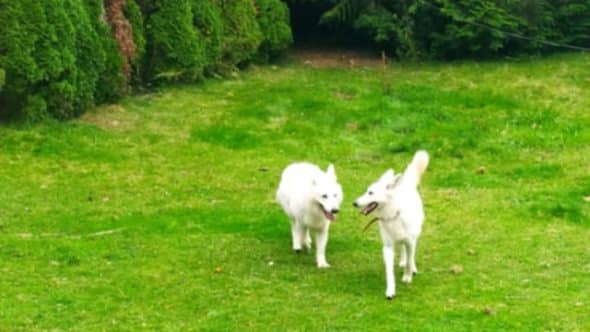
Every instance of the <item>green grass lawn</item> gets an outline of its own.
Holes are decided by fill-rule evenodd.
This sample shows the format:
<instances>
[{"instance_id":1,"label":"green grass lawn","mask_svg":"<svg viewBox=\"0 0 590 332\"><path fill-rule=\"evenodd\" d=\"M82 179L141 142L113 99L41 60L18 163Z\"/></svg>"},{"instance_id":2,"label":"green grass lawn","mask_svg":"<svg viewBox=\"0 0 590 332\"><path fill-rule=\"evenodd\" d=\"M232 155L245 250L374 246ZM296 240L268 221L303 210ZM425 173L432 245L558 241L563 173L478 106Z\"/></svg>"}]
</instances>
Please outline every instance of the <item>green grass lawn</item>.
<instances>
[{"instance_id":1,"label":"green grass lawn","mask_svg":"<svg viewBox=\"0 0 590 332\"><path fill-rule=\"evenodd\" d=\"M584 199L590 192L590 55L564 55L543 59L487 63L393 65L386 72L379 68L316 68L295 64L250 69L234 80L210 81L196 86L166 88L154 93L127 98L116 105L100 107L75 122L0 126L0 330L386 330L537 330L590 331L590 203ZM366 220L351 204L389 166L400 172L418 148L428 149L432 160L420 186L427 214L417 256L418 274L410 286L399 282L401 269L396 268L397 298L386 302L381 246L376 227L362 233ZM288 163L302 159L324 167L333 161L345 194L341 213L332 225L327 254L331 269L317 270L313 254L296 255L291 251L289 223L273 198L281 171Z\"/></svg>"}]
</instances>

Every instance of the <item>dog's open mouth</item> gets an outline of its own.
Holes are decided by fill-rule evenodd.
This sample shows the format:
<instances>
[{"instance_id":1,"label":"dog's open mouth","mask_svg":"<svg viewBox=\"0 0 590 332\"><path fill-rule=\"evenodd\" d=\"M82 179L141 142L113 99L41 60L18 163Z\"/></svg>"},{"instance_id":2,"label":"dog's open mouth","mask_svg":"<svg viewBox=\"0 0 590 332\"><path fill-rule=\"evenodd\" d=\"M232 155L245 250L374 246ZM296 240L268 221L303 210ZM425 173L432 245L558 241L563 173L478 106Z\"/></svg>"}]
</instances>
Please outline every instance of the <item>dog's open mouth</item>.
<instances>
[{"instance_id":1,"label":"dog's open mouth","mask_svg":"<svg viewBox=\"0 0 590 332\"><path fill-rule=\"evenodd\" d=\"M372 202L366 206L361 212L362 214L367 215L374 211L378 206L378 203L376 202Z\"/></svg>"},{"instance_id":2,"label":"dog's open mouth","mask_svg":"<svg viewBox=\"0 0 590 332\"><path fill-rule=\"evenodd\" d=\"M328 220L333 221L335 220L335 214L331 212L326 211L322 205L320 204L319 204L322 211L324 215Z\"/></svg>"}]
</instances>

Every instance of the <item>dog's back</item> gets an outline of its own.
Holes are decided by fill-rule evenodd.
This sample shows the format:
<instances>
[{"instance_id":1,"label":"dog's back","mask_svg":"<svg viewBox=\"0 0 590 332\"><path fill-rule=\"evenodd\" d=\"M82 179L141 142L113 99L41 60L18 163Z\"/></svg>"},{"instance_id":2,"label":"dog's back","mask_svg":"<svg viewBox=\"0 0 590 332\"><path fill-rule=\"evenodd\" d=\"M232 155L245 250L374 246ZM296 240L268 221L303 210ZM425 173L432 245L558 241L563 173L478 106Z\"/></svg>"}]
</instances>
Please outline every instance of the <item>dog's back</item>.
<instances>
[{"instance_id":1,"label":"dog's back","mask_svg":"<svg viewBox=\"0 0 590 332\"><path fill-rule=\"evenodd\" d=\"M300 211L310 198L311 193L312 179L317 176L322 174L321 170L316 166L312 164L304 162L298 162L290 165L283 171L278 189L276 195L277 202L282 206L284 211L291 217L297 212Z\"/></svg>"}]
</instances>

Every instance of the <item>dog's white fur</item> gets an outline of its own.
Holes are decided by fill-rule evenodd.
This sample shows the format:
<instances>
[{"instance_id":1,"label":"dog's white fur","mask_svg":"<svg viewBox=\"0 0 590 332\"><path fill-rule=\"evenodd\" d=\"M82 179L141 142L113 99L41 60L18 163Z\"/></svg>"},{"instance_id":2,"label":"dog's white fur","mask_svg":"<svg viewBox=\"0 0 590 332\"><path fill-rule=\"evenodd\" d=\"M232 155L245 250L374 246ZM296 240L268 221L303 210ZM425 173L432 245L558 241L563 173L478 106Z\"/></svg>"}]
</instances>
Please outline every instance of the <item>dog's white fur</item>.
<instances>
[{"instance_id":1,"label":"dog's white fur","mask_svg":"<svg viewBox=\"0 0 590 332\"><path fill-rule=\"evenodd\" d=\"M341 187L337 180L334 166L330 164L325 173L318 166L308 163L295 163L290 165L283 171L276 195L276 199L288 216L291 222L292 240L293 250L300 251L304 245L309 251L311 247L311 240L309 230L315 231L316 237L316 260L318 268L326 268L330 266L325 257L325 251L328 239L328 234L331 220L335 219L335 214L339 211L343 196Z\"/></svg>"},{"instance_id":2,"label":"dog's white fur","mask_svg":"<svg viewBox=\"0 0 590 332\"><path fill-rule=\"evenodd\" d=\"M366 215L374 211L379 221L380 232L383 243L383 255L385 264L386 280L387 285L385 294L388 299L395 297L396 289L394 275L394 245L401 243L400 266L404 268L402 282L411 283L413 274L417 272L415 261L415 254L418 238L421 232L424 217L423 204L417 189L421 177L428 165L429 157L426 151L418 151L415 155L403 174L395 175L392 169L387 170L378 181L370 185L366 193L353 202L356 207L363 208L362 212Z\"/></svg>"}]
</instances>

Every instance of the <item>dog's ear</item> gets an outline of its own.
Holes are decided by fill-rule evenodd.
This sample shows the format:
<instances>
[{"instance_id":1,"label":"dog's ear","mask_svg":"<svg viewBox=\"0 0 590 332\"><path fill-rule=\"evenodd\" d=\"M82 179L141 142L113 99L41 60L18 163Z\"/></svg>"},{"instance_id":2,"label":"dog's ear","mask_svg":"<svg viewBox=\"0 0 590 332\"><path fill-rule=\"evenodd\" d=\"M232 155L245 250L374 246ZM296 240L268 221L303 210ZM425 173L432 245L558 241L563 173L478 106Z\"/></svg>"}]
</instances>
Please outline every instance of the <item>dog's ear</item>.
<instances>
[{"instance_id":1,"label":"dog's ear","mask_svg":"<svg viewBox=\"0 0 590 332\"><path fill-rule=\"evenodd\" d=\"M390 190L396 187L399 183L402 177L402 174L398 174L394 176L393 181L389 182L386 186L387 189Z\"/></svg>"},{"instance_id":2,"label":"dog's ear","mask_svg":"<svg viewBox=\"0 0 590 332\"><path fill-rule=\"evenodd\" d=\"M394 178L394 173L393 169L389 169L380 177L379 182L383 182L388 183L393 182Z\"/></svg>"},{"instance_id":3,"label":"dog's ear","mask_svg":"<svg viewBox=\"0 0 590 332\"><path fill-rule=\"evenodd\" d=\"M331 163L328 167L326 172L328 176L333 177L336 181L337 177L335 171L334 165L332 164Z\"/></svg>"}]
</instances>

